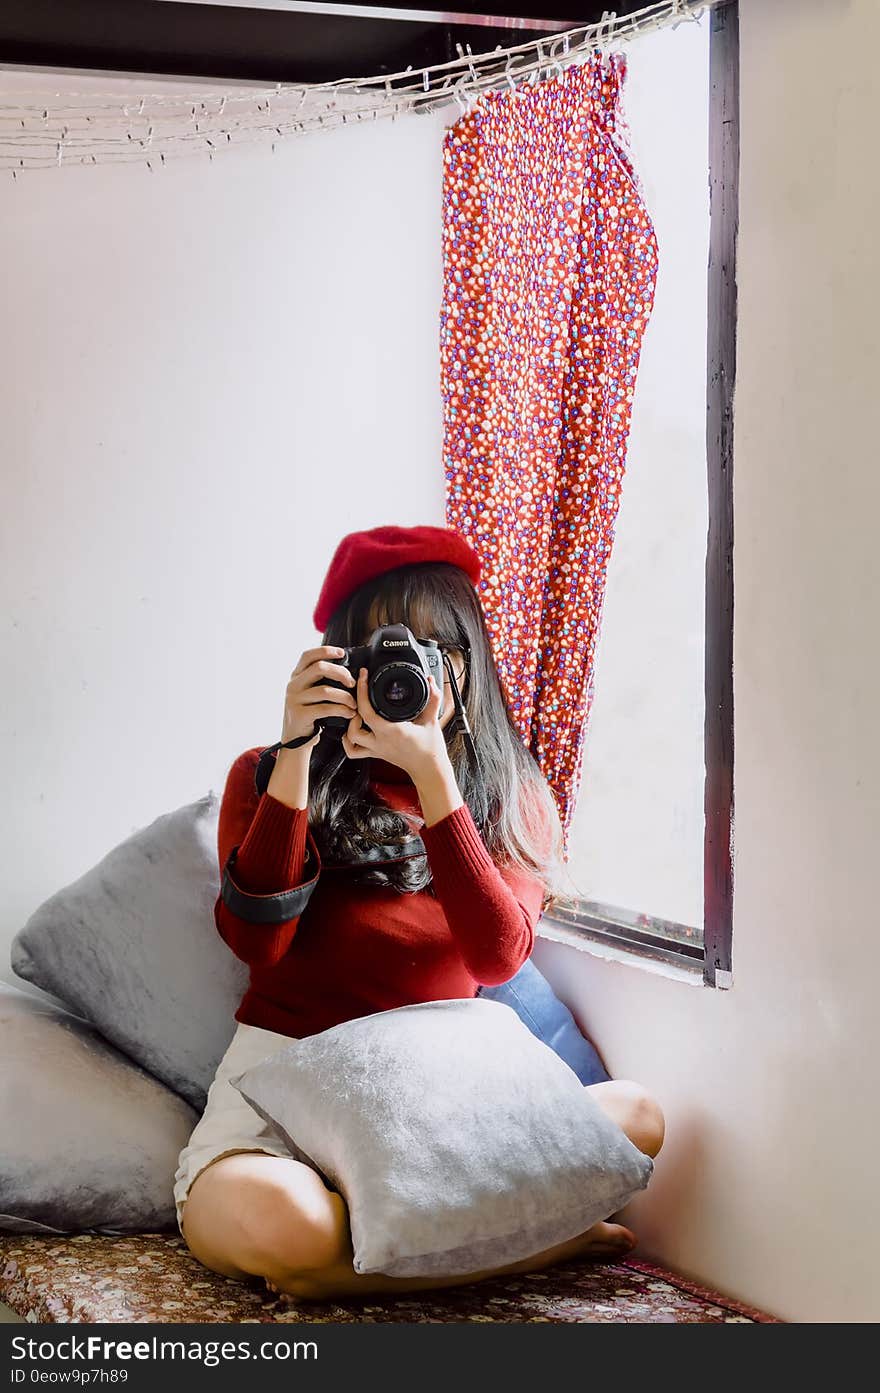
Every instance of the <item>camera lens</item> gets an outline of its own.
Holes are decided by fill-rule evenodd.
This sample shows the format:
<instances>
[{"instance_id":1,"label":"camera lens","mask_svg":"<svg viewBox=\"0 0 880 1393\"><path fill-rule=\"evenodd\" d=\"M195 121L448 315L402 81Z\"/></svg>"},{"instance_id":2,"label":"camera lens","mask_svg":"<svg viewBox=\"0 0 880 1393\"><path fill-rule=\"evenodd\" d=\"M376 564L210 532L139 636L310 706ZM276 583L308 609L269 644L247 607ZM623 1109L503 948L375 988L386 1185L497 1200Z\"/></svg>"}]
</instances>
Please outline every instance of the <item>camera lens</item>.
<instances>
[{"instance_id":1,"label":"camera lens","mask_svg":"<svg viewBox=\"0 0 880 1393\"><path fill-rule=\"evenodd\" d=\"M385 719L401 721L411 719L420 714L427 704L428 690L423 676L419 670L408 665L389 664L377 673L374 685L375 691L373 702L377 710Z\"/></svg>"},{"instance_id":2,"label":"camera lens","mask_svg":"<svg viewBox=\"0 0 880 1393\"><path fill-rule=\"evenodd\" d=\"M383 689L383 699L390 704L402 705L411 700L413 695L413 691L411 682L395 679Z\"/></svg>"}]
</instances>

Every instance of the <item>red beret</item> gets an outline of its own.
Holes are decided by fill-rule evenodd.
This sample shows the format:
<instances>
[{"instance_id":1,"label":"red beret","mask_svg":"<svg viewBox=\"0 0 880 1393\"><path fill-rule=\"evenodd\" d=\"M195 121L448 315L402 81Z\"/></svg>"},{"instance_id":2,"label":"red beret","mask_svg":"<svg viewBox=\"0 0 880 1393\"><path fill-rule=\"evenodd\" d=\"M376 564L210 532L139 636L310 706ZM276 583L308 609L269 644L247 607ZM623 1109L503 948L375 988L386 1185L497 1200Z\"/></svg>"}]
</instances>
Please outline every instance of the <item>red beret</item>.
<instances>
[{"instance_id":1,"label":"red beret","mask_svg":"<svg viewBox=\"0 0 880 1393\"><path fill-rule=\"evenodd\" d=\"M325 577L313 616L315 628L322 633L339 604L350 596L362 583L399 566L445 561L459 567L466 572L476 587L482 569L480 559L467 540L455 529L433 526L403 527L388 525L348 534L338 544Z\"/></svg>"}]
</instances>

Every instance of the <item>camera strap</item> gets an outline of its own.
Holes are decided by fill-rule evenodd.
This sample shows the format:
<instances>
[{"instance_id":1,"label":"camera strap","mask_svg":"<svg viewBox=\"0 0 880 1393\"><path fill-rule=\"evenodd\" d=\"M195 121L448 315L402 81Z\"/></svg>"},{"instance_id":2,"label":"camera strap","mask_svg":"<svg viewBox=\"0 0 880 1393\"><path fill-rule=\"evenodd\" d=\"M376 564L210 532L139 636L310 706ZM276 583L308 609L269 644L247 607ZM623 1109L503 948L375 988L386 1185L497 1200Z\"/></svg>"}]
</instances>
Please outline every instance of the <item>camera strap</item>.
<instances>
[{"instance_id":1,"label":"camera strap","mask_svg":"<svg viewBox=\"0 0 880 1393\"><path fill-rule=\"evenodd\" d=\"M474 783L477 789L480 802L480 815L478 819L480 825L484 826L488 817L488 806L485 786L480 769L476 749L449 655L444 652L443 659L449 673L455 711L450 727L453 734L461 733ZM467 649L466 656L469 666L471 653Z\"/></svg>"}]
</instances>

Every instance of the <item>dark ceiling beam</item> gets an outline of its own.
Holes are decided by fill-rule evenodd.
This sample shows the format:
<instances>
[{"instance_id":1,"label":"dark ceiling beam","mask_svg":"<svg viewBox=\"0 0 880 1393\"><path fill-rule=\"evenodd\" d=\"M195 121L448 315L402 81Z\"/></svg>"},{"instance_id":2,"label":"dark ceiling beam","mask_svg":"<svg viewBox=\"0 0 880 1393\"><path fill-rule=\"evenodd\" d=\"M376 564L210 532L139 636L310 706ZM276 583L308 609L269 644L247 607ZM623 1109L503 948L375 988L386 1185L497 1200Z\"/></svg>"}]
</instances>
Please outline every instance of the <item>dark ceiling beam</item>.
<instances>
[{"instance_id":1,"label":"dark ceiling beam","mask_svg":"<svg viewBox=\"0 0 880 1393\"><path fill-rule=\"evenodd\" d=\"M422 4L394 3L394 0L350 0L351 5L370 9L393 9L436 14L473 16L476 22L533 17L541 21L554 21L569 28L582 27L598 21L611 8L619 19L644 9L656 0L610 0L605 4L587 0L581 5L571 0L465 0L465 4L453 0L446 9L423 0ZM335 8L331 2L327 8Z\"/></svg>"},{"instance_id":2,"label":"dark ceiling beam","mask_svg":"<svg viewBox=\"0 0 880 1393\"><path fill-rule=\"evenodd\" d=\"M539 37L535 29L417 19L393 19L332 13L342 7L327 4L324 14L217 4L166 3L162 0L0 0L0 64L294 83L328 82L345 77L380 75L449 62L457 58L456 44L469 45L474 53L517 46ZM459 5L454 1L450 13L510 19L509 10L544 8L534 0ZM568 28L580 27L601 18L604 6L587 2L576 14L553 16ZM644 6L645 0L617 4L618 15ZM574 10L573 0L554 0L552 10ZM418 11L418 7L390 5L386 7Z\"/></svg>"}]
</instances>

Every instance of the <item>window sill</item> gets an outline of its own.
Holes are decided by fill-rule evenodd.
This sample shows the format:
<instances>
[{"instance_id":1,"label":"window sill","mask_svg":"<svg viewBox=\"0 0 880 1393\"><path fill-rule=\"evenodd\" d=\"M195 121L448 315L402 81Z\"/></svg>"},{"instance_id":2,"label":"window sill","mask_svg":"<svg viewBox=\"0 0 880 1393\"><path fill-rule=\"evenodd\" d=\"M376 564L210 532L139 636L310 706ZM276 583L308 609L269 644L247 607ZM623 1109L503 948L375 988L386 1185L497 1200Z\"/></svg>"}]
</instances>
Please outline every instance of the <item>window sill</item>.
<instances>
[{"instance_id":1,"label":"window sill","mask_svg":"<svg viewBox=\"0 0 880 1393\"><path fill-rule=\"evenodd\" d=\"M652 957L646 951L638 951L596 939L579 929L544 914L537 925L537 937L562 943L603 960L625 964L654 974L696 986L704 986L703 966L698 962L687 964L675 963Z\"/></svg>"}]
</instances>

